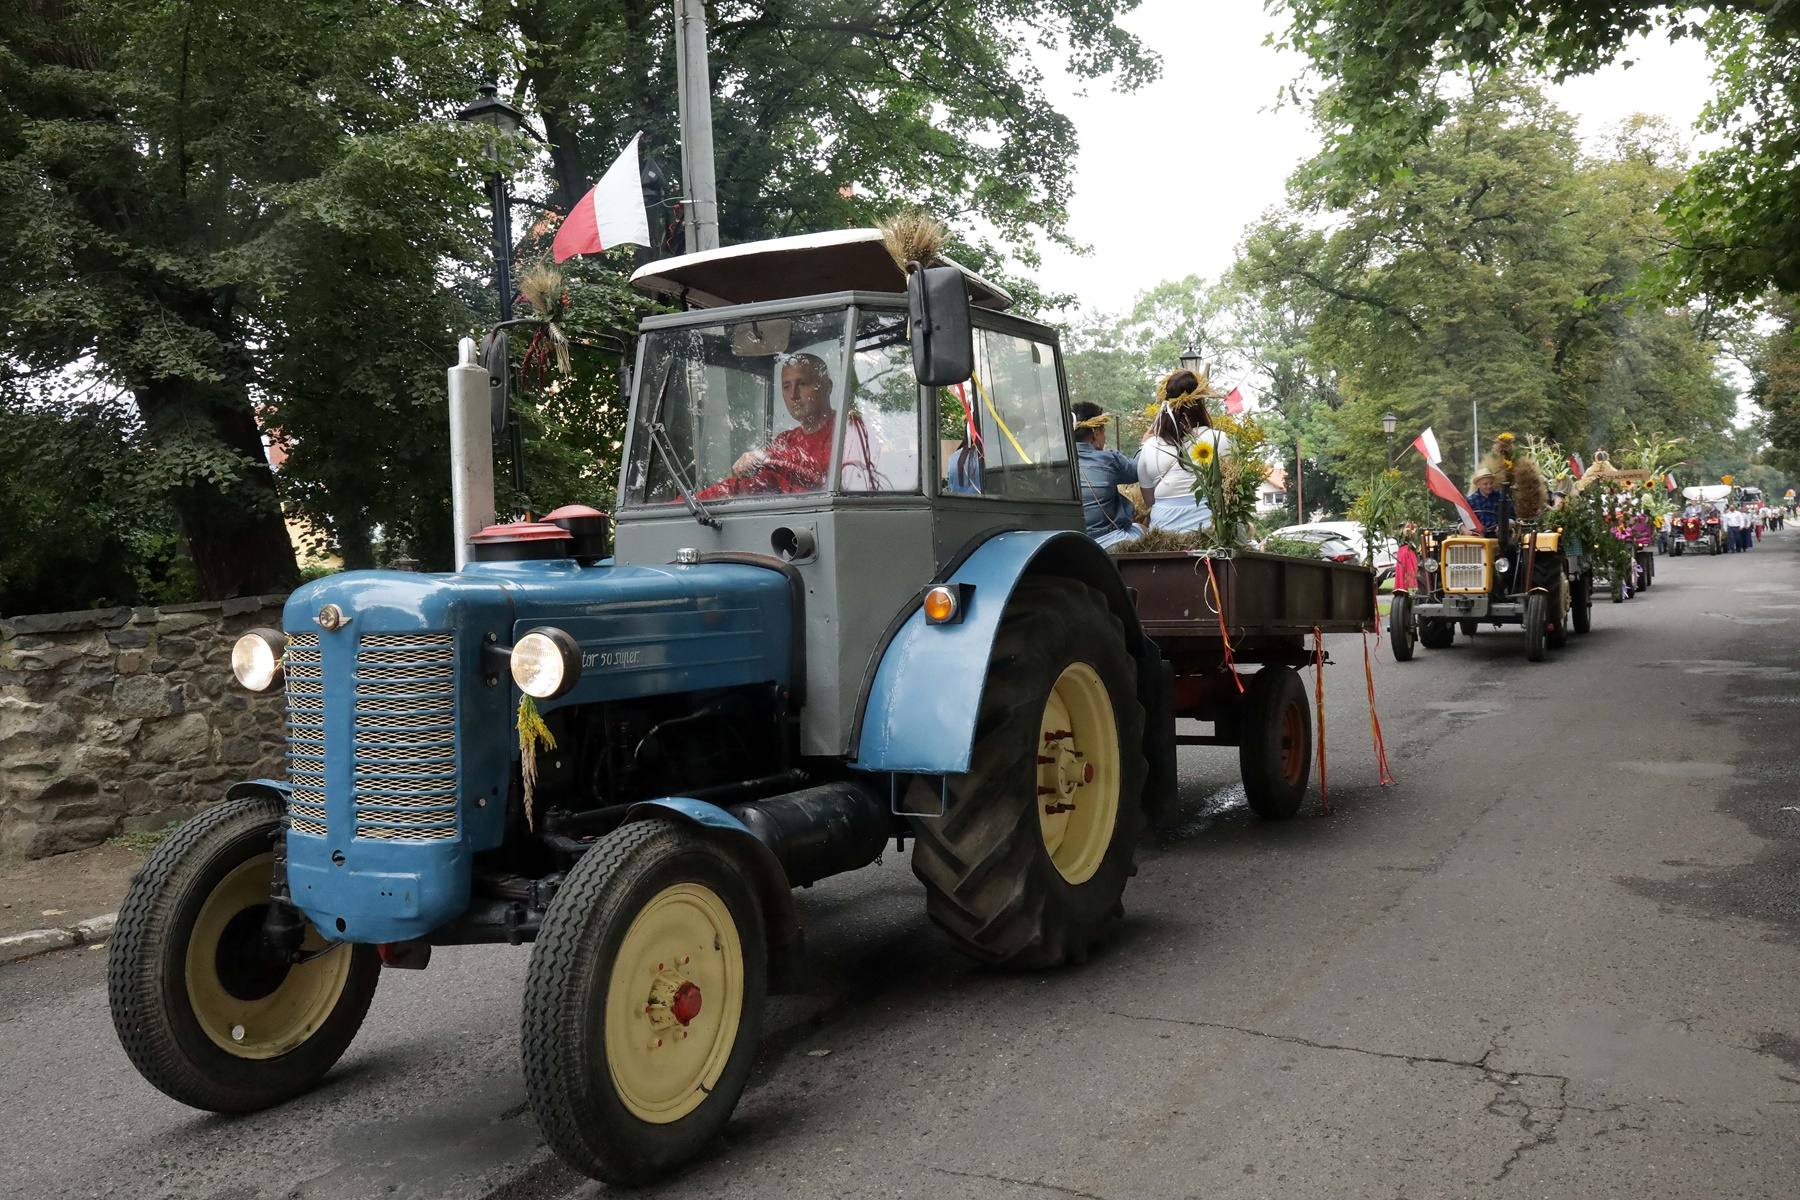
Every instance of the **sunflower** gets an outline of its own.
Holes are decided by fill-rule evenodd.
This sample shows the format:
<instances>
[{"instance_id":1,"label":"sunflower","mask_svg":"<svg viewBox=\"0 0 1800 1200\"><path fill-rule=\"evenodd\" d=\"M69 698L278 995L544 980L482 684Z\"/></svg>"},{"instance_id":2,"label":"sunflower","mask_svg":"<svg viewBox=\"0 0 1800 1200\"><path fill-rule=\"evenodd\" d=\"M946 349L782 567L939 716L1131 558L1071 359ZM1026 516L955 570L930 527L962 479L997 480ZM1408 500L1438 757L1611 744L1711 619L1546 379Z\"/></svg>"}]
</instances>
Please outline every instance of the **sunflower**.
<instances>
[{"instance_id":1,"label":"sunflower","mask_svg":"<svg viewBox=\"0 0 1800 1200\"><path fill-rule=\"evenodd\" d=\"M1207 440L1197 440L1188 448L1188 456L1191 462L1197 466L1205 467L1211 466L1215 458L1215 450L1213 444Z\"/></svg>"}]
</instances>

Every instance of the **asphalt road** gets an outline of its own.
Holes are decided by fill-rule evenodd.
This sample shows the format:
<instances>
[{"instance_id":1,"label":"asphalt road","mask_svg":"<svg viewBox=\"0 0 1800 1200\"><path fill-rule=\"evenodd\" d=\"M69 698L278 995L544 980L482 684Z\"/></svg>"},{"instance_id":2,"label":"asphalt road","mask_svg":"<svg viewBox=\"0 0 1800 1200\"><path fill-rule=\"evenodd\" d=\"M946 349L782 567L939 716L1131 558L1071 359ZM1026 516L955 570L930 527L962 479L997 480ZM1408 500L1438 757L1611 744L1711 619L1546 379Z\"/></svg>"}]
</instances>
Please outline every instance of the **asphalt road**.
<instances>
[{"instance_id":1,"label":"asphalt road","mask_svg":"<svg viewBox=\"0 0 1800 1200\"><path fill-rule=\"evenodd\" d=\"M1038 976L989 972L964 962L924 919L920 891L900 857L803 894L819 968L817 994L777 1001L762 1066L716 1152L647 1197L1166 1197L1794 1197L1800 1173L1800 532L1786 532L1744 557L1662 559L1656 588L1628 604L1596 607L1594 632L1545 664L1526 664L1517 631L1492 631L1397 666L1383 647L1374 673L1396 786L1375 786L1358 641L1335 639L1327 692L1330 803L1281 826L1260 824L1243 810L1230 751L1184 751L1184 817L1144 852L1116 944L1082 968ZM526 950L443 950L427 973L391 973L359 1040L320 1091L281 1110L239 1120L182 1110L139 1080L116 1046L106 1013L102 953L76 950L0 970L0 1193L30 1197L591 1197L606 1193L551 1160L525 1104L515 1033Z\"/></svg>"}]
</instances>

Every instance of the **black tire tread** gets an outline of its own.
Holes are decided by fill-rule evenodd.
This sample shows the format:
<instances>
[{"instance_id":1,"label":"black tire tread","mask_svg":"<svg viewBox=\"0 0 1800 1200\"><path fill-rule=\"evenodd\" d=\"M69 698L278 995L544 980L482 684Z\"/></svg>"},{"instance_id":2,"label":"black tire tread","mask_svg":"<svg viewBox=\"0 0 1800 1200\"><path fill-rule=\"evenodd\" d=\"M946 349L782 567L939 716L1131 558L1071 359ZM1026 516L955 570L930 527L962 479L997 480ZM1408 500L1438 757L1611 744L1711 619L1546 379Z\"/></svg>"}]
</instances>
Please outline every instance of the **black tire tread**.
<instances>
[{"instance_id":1,"label":"black tire tread","mask_svg":"<svg viewBox=\"0 0 1800 1200\"><path fill-rule=\"evenodd\" d=\"M1295 669L1284 666L1266 666L1253 675L1241 702L1243 707L1240 771L1250 809L1263 820L1284 820L1295 816L1304 802L1311 764L1313 727L1304 684ZM1306 744L1304 772L1297 785L1290 785L1281 773L1279 762L1280 747L1276 736L1283 708L1296 699L1302 710L1301 731Z\"/></svg>"}]
</instances>

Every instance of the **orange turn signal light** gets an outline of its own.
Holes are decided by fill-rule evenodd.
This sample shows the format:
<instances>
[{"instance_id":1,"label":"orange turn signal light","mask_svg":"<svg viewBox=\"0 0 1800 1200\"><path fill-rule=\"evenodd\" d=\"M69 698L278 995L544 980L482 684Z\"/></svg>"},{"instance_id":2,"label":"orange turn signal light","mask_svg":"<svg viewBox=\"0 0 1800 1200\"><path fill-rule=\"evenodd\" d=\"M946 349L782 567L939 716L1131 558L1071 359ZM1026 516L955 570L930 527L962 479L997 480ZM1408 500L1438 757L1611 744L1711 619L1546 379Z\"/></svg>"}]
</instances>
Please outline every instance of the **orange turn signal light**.
<instances>
[{"instance_id":1,"label":"orange turn signal light","mask_svg":"<svg viewBox=\"0 0 1800 1200\"><path fill-rule=\"evenodd\" d=\"M957 595L951 588L942 585L930 588L925 594L923 605L928 622L940 624L947 622L955 617L959 607Z\"/></svg>"}]
</instances>

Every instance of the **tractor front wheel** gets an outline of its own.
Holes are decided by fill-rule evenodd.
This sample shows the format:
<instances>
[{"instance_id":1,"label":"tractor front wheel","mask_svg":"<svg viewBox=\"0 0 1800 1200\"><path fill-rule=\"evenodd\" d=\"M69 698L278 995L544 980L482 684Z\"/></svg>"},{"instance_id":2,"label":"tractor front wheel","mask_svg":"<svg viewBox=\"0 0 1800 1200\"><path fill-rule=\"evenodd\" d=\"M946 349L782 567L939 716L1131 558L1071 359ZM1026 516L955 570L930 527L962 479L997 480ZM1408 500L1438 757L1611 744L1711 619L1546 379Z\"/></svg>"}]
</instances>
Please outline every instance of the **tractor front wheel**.
<instances>
[{"instance_id":1,"label":"tractor front wheel","mask_svg":"<svg viewBox=\"0 0 1800 1200\"><path fill-rule=\"evenodd\" d=\"M1410 593L1398 592L1393 595L1388 620L1392 651L1396 662L1406 662L1412 660L1416 639L1412 610L1413 601Z\"/></svg>"},{"instance_id":2,"label":"tractor front wheel","mask_svg":"<svg viewBox=\"0 0 1800 1200\"><path fill-rule=\"evenodd\" d=\"M1584 574L1571 581L1570 623L1574 633L1585 634L1589 632L1591 620L1591 577Z\"/></svg>"},{"instance_id":3,"label":"tractor front wheel","mask_svg":"<svg viewBox=\"0 0 1800 1200\"><path fill-rule=\"evenodd\" d=\"M523 1007L521 1054L528 1098L548 1144L571 1166L596 1179L623 1186L641 1186L670 1176L693 1162L723 1127L741 1096L758 1052L766 986L766 948L758 900L750 879L728 849L674 821L648 820L627 825L598 841L572 868L545 915L527 970Z\"/></svg>"},{"instance_id":4,"label":"tractor front wheel","mask_svg":"<svg viewBox=\"0 0 1800 1200\"><path fill-rule=\"evenodd\" d=\"M380 963L374 946L330 944L307 924L297 957L265 936L282 807L273 798L255 797L224 801L205 810L163 840L136 875L119 910L108 961L108 998L118 1038L135 1068L161 1092L198 1109L228 1113L251 1112L281 1103L309 1091L339 1059L360 1028L380 978Z\"/></svg>"},{"instance_id":5,"label":"tractor front wheel","mask_svg":"<svg viewBox=\"0 0 1800 1200\"><path fill-rule=\"evenodd\" d=\"M1534 592L1526 597L1523 610L1522 621L1526 635L1526 658L1532 662L1544 661L1546 655L1548 614L1549 608L1546 593Z\"/></svg>"},{"instance_id":6,"label":"tractor front wheel","mask_svg":"<svg viewBox=\"0 0 1800 1200\"><path fill-rule=\"evenodd\" d=\"M1029 578L1020 582L1009 600L990 654L968 772L947 779L948 803L942 817L914 817L913 871L926 887L928 915L967 953L986 962L1022 968L1083 961L1117 913L1145 818L1141 800L1148 769L1143 750L1145 720L1122 624L1099 591L1073 581ZM914 779L909 807L918 812L938 805L938 779Z\"/></svg>"},{"instance_id":7,"label":"tractor front wheel","mask_svg":"<svg viewBox=\"0 0 1800 1200\"><path fill-rule=\"evenodd\" d=\"M1303 683L1293 667L1268 666L1253 675L1242 701L1243 711L1239 766L1249 807L1260 818L1276 820L1294 817L1303 802L1310 769L1312 733L1308 700Z\"/></svg>"}]
</instances>

